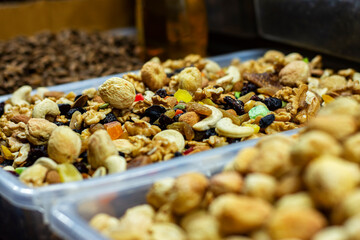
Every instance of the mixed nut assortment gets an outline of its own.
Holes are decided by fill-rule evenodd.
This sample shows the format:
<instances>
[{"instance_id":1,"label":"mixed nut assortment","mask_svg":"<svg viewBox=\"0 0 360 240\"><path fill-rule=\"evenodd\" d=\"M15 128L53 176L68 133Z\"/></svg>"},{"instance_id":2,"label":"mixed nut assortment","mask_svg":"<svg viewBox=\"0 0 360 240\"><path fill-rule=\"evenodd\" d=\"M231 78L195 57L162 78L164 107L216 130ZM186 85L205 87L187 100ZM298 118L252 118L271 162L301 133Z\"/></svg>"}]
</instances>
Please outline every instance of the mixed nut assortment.
<instances>
[{"instance_id":1,"label":"mixed nut assortment","mask_svg":"<svg viewBox=\"0 0 360 240\"><path fill-rule=\"evenodd\" d=\"M352 69L337 71L321 68L321 57L317 56L310 61L297 53L286 55L274 50L266 52L260 59L242 62L235 58L230 65L222 68L215 62L197 55L191 55L179 60L168 60L162 63L157 57L144 64L139 73L129 73L122 76L108 79L97 89L93 88L87 89L80 94L49 91L45 88L38 88L36 94L31 96L31 86L24 86L15 91L9 100L0 104L0 126L1 164L4 169L18 175L20 180L30 186L42 186L50 184L84 179L124 171L131 168L195 153L237 142L300 127L314 117L320 106L326 104L339 96L349 96L356 100L360 100L360 74Z\"/></svg>"},{"instance_id":2,"label":"mixed nut assortment","mask_svg":"<svg viewBox=\"0 0 360 240\"><path fill-rule=\"evenodd\" d=\"M122 36L116 35L106 32L99 32L89 33L77 30L65 30L58 33L45 32L29 37L18 37L5 42L0 42L0 95L11 93L20 87L26 84L33 87L48 86L82 80L139 69L142 63L137 56L137 45L134 36Z\"/></svg>"},{"instance_id":3,"label":"mixed nut assortment","mask_svg":"<svg viewBox=\"0 0 360 240\"><path fill-rule=\"evenodd\" d=\"M239 152L234 159L225 166L222 172L216 173L209 178L201 173L193 172L184 174L174 178L166 178L153 183L146 196L147 203L129 208L119 219L104 213L97 214L90 221L90 225L107 237L114 239L152 239L193 240L197 239L218 240L281 240L285 239L308 240L360 240L360 147L360 104L350 97L339 97L320 110L317 117L311 120L298 136L273 135L264 137L253 147L246 148Z\"/></svg>"}]
</instances>

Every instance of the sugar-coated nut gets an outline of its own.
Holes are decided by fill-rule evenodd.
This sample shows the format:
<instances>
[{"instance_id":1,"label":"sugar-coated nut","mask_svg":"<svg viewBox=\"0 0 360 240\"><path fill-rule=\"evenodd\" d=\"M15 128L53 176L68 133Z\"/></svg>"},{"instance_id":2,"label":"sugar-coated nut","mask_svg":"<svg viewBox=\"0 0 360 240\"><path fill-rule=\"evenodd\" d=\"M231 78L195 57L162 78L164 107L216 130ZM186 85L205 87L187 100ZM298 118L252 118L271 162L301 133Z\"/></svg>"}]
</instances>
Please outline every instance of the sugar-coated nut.
<instances>
[{"instance_id":1,"label":"sugar-coated nut","mask_svg":"<svg viewBox=\"0 0 360 240\"><path fill-rule=\"evenodd\" d=\"M58 163L72 163L77 159L80 154L82 144L79 135L74 132L73 130L66 126L60 126L55 129L52 133L49 139L48 146L47 150L48 150L49 157Z\"/></svg>"},{"instance_id":2,"label":"sugar-coated nut","mask_svg":"<svg viewBox=\"0 0 360 240\"><path fill-rule=\"evenodd\" d=\"M332 219L332 223L336 224L340 224L344 222L347 219L358 214L360 214L360 204L359 206L360 198L360 190L358 187L357 189L353 191L346 196L345 197L343 201L333 209L331 219Z\"/></svg>"},{"instance_id":3,"label":"sugar-coated nut","mask_svg":"<svg viewBox=\"0 0 360 240\"><path fill-rule=\"evenodd\" d=\"M322 88L327 88L328 90L328 92L340 90L345 88L347 84L347 81L345 77L338 75L331 75L333 76L323 77L325 78L320 78L320 82L319 87Z\"/></svg>"},{"instance_id":4,"label":"sugar-coated nut","mask_svg":"<svg viewBox=\"0 0 360 240\"><path fill-rule=\"evenodd\" d=\"M111 174L125 171L127 166L127 164L125 158L116 154L118 155L113 155L106 158L104 162L104 165L108 171L109 174Z\"/></svg>"},{"instance_id":5,"label":"sugar-coated nut","mask_svg":"<svg viewBox=\"0 0 360 240\"><path fill-rule=\"evenodd\" d=\"M35 145L43 145L47 143L52 133L57 127L54 123L48 121L48 120L40 118L31 118L28 122L25 131L26 137L28 141Z\"/></svg>"},{"instance_id":6,"label":"sugar-coated nut","mask_svg":"<svg viewBox=\"0 0 360 240\"><path fill-rule=\"evenodd\" d=\"M179 76L179 88L184 89L190 92L194 92L199 88L201 88L202 84L202 78L201 73L198 68L194 67L187 67L179 73L178 78Z\"/></svg>"},{"instance_id":7,"label":"sugar-coated nut","mask_svg":"<svg viewBox=\"0 0 360 240\"><path fill-rule=\"evenodd\" d=\"M276 203L276 207L277 209L284 208L292 209L293 208L299 209L304 208L314 208L314 204L312 200L310 195L306 192L297 192L299 193L289 194L284 196L279 199Z\"/></svg>"},{"instance_id":8,"label":"sugar-coated nut","mask_svg":"<svg viewBox=\"0 0 360 240\"><path fill-rule=\"evenodd\" d=\"M358 133L346 139L343 145L344 149L344 156L347 160L360 164L360 147L359 149L360 143L360 133Z\"/></svg>"},{"instance_id":9,"label":"sugar-coated nut","mask_svg":"<svg viewBox=\"0 0 360 240\"><path fill-rule=\"evenodd\" d=\"M177 147L180 152L184 149L185 145L185 140L182 134L175 130L169 129L168 130L164 130L156 134L153 139L155 140L158 139L162 138L165 139L174 144L176 144Z\"/></svg>"},{"instance_id":10,"label":"sugar-coated nut","mask_svg":"<svg viewBox=\"0 0 360 240\"><path fill-rule=\"evenodd\" d=\"M115 108L120 109L125 109L130 107L133 103L134 102L136 93L135 94L135 89L132 83L122 78L116 77L112 77L104 82L99 88L98 90L101 97L104 101L109 103L109 104Z\"/></svg>"},{"instance_id":11,"label":"sugar-coated nut","mask_svg":"<svg viewBox=\"0 0 360 240\"><path fill-rule=\"evenodd\" d=\"M58 106L55 102L50 100L51 99L45 99L35 105L32 113L32 117L35 118L45 118L49 120L50 121L54 121L56 118L56 116L60 115L60 111Z\"/></svg>"},{"instance_id":12,"label":"sugar-coated nut","mask_svg":"<svg viewBox=\"0 0 360 240\"><path fill-rule=\"evenodd\" d=\"M245 178L244 185L244 191L246 195L254 197L260 198L269 202L273 201L275 196L276 188L277 183L275 178L271 176L266 174L256 173L250 173L252 174L248 174Z\"/></svg>"},{"instance_id":13,"label":"sugar-coated nut","mask_svg":"<svg viewBox=\"0 0 360 240\"><path fill-rule=\"evenodd\" d=\"M12 105L19 105L17 106L25 105L29 105L28 98L29 100L32 89L30 86L25 85L16 90L12 95L10 99Z\"/></svg>"},{"instance_id":14,"label":"sugar-coated nut","mask_svg":"<svg viewBox=\"0 0 360 240\"><path fill-rule=\"evenodd\" d=\"M88 157L88 161L92 168L96 169L101 166L105 166L105 160L109 157L113 155L118 155L118 152L115 145L112 141L109 135L106 130L98 130L90 136L88 142L88 151L87 149Z\"/></svg>"},{"instance_id":15,"label":"sugar-coated nut","mask_svg":"<svg viewBox=\"0 0 360 240\"><path fill-rule=\"evenodd\" d=\"M214 175L210 180L210 189L214 194L216 196L226 193L238 193L242 190L243 184L243 180L240 174L234 171L226 171L228 172L224 172Z\"/></svg>"},{"instance_id":16,"label":"sugar-coated nut","mask_svg":"<svg viewBox=\"0 0 360 240\"><path fill-rule=\"evenodd\" d=\"M189 240L198 240L202 239L213 240L219 240L221 239L219 231L219 224L216 218L205 211L201 210L192 212L183 217L180 223L182 227L186 232Z\"/></svg>"},{"instance_id":17,"label":"sugar-coated nut","mask_svg":"<svg viewBox=\"0 0 360 240\"><path fill-rule=\"evenodd\" d=\"M141 73L141 78L147 87L154 91L161 88L165 85L167 77L163 67L158 63L150 61L146 63L142 66Z\"/></svg>"},{"instance_id":18,"label":"sugar-coated nut","mask_svg":"<svg viewBox=\"0 0 360 240\"><path fill-rule=\"evenodd\" d=\"M348 240L348 235L343 227L336 226L332 226L323 229L316 234L313 238L313 240Z\"/></svg>"},{"instance_id":19,"label":"sugar-coated nut","mask_svg":"<svg viewBox=\"0 0 360 240\"><path fill-rule=\"evenodd\" d=\"M199 173L188 173L180 176L176 179L174 185L173 190L169 198L172 204L172 209L174 213L180 215L185 214L190 211L196 209L200 205L206 190L209 184L207 178L203 175Z\"/></svg>"},{"instance_id":20,"label":"sugar-coated nut","mask_svg":"<svg viewBox=\"0 0 360 240\"><path fill-rule=\"evenodd\" d=\"M223 234L239 234L246 233L262 226L267 220L271 213L272 209L271 205L265 201L260 199L244 196L232 194L223 194L215 199L209 206L209 210L212 215L215 216L220 224L220 229Z\"/></svg>"},{"instance_id":21,"label":"sugar-coated nut","mask_svg":"<svg viewBox=\"0 0 360 240\"><path fill-rule=\"evenodd\" d=\"M155 208L159 208L163 205L169 201L169 197L175 182L175 178L166 178L155 182L151 187L146 196L147 200L147 202Z\"/></svg>"},{"instance_id":22,"label":"sugar-coated nut","mask_svg":"<svg viewBox=\"0 0 360 240\"><path fill-rule=\"evenodd\" d=\"M356 214L358 215L354 216L346 221L344 225L345 229L346 232L348 236L348 240L360 240L360 227L359 229L360 223L360 214Z\"/></svg>"},{"instance_id":23,"label":"sugar-coated nut","mask_svg":"<svg viewBox=\"0 0 360 240\"><path fill-rule=\"evenodd\" d=\"M357 101L348 97L338 97L333 101L329 103L326 104L326 107L320 109L318 113L319 116L334 115L347 115L357 117L360 111L360 103L359 105Z\"/></svg>"},{"instance_id":24,"label":"sugar-coated nut","mask_svg":"<svg viewBox=\"0 0 360 240\"><path fill-rule=\"evenodd\" d=\"M320 131L314 130L301 135L291 148L291 158L294 164L302 166L306 164L316 158L324 154L332 155L334 156L338 156L342 153L342 148L338 141L330 135L324 132Z\"/></svg>"},{"instance_id":25,"label":"sugar-coated nut","mask_svg":"<svg viewBox=\"0 0 360 240\"><path fill-rule=\"evenodd\" d=\"M288 238L292 238L304 240L310 240L319 231L326 226L326 220L319 212L314 209L308 208L283 208L275 211L269 220L267 228L272 240L279 240Z\"/></svg>"},{"instance_id":26,"label":"sugar-coated nut","mask_svg":"<svg viewBox=\"0 0 360 240\"><path fill-rule=\"evenodd\" d=\"M89 223L91 227L92 227L100 232L106 231L117 226L119 221L118 220L118 219L107 214L101 213L99 213L92 218Z\"/></svg>"},{"instance_id":27,"label":"sugar-coated nut","mask_svg":"<svg viewBox=\"0 0 360 240\"><path fill-rule=\"evenodd\" d=\"M337 157L327 155L323 155L310 163L305 172L304 179L311 195L318 205L327 208L333 207L342 202L346 195L352 192L360 182L360 170L357 164L349 162Z\"/></svg>"},{"instance_id":28,"label":"sugar-coated nut","mask_svg":"<svg viewBox=\"0 0 360 240\"><path fill-rule=\"evenodd\" d=\"M165 239L178 240L188 240L184 231L180 227L175 224L171 223L155 223L151 226L150 230L151 240L161 240Z\"/></svg>"},{"instance_id":29,"label":"sugar-coated nut","mask_svg":"<svg viewBox=\"0 0 360 240\"><path fill-rule=\"evenodd\" d=\"M44 180L45 180L48 169L46 167L36 164L38 165L34 165L27 168L20 174L19 180L29 186L36 187L43 186L44 184Z\"/></svg>"},{"instance_id":30,"label":"sugar-coated nut","mask_svg":"<svg viewBox=\"0 0 360 240\"><path fill-rule=\"evenodd\" d=\"M179 121L181 122L185 122L191 126L195 125L198 121L199 123L200 117L194 112L187 112L183 114L179 117Z\"/></svg>"},{"instance_id":31,"label":"sugar-coated nut","mask_svg":"<svg viewBox=\"0 0 360 240\"><path fill-rule=\"evenodd\" d=\"M280 83L284 85L293 87L294 86L298 86L303 83L306 83L308 78L310 75L310 69L308 64L303 61L293 61L288 64L280 71L279 75L280 79Z\"/></svg>"}]
</instances>

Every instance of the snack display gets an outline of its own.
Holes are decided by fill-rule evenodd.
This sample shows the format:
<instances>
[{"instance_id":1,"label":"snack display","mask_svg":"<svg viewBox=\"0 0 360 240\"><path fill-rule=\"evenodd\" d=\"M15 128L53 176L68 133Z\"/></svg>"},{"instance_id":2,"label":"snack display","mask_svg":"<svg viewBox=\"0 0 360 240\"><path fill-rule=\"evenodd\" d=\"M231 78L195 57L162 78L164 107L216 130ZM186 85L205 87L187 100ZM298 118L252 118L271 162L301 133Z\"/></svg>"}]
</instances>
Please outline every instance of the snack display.
<instances>
[{"instance_id":1,"label":"snack display","mask_svg":"<svg viewBox=\"0 0 360 240\"><path fill-rule=\"evenodd\" d=\"M188 155L240 141L251 139L303 126L309 119L313 118L321 105L332 101L337 96L348 95L357 100L359 96L359 74L352 69L336 71L321 68L321 57L317 56L310 62L297 53L287 55L274 50L266 52L260 59L242 62L236 59L229 66L222 68L215 62L196 55L190 55L180 60L168 60L162 63L156 58L144 64L140 73L129 73L108 79L97 89L93 88L84 90L81 95L50 91L40 87L34 96L30 96L31 87L23 86L14 93L9 100L0 104L0 130L1 158L3 169L20 176L20 180L30 186L38 186L102 176L111 173L121 172L131 168L171 159L178 156Z\"/></svg>"},{"instance_id":2,"label":"snack display","mask_svg":"<svg viewBox=\"0 0 360 240\"><path fill-rule=\"evenodd\" d=\"M211 171L211 177L206 169L204 173L192 172L178 175L173 172L166 177L155 182L148 188L147 193L143 191L145 184L137 185L138 194L133 195L142 200L132 204L123 201L118 204L114 203L126 196L131 198L132 194L112 191L110 195L102 197L114 202L101 209L113 211L111 207L123 208L119 215L114 216L99 212L91 217L89 224L103 235L111 239L231 239L278 240L282 239L317 240L340 239L357 240L360 235L360 213L358 205L360 194L360 154L358 148L360 132L359 124L360 104L351 97L339 97L320 110L317 117L309 121L308 125L296 136L271 135L260 139L255 146L242 149L231 162L223 161L223 172ZM123 204L129 206L125 213ZM138 204L145 200L145 194L147 203Z\"/></svg>"},{"instance_id":3,"label":"snack display","mask_svg":"<svg viewBox=\"0 0 360 240\"><path fill-rule=\"evenodd\" d=\"M124 72L139 69L142 63L137 55L137 45L134 36L116 35L109 32L98 32L88 33L84 31L67 29L57 33L43 32L33 36L27 37L18 37L8 41L0 41L0 95L11 93L25 84L35 87L44 86L49 86L66 83Z\"/></svg>"}]
</instances>

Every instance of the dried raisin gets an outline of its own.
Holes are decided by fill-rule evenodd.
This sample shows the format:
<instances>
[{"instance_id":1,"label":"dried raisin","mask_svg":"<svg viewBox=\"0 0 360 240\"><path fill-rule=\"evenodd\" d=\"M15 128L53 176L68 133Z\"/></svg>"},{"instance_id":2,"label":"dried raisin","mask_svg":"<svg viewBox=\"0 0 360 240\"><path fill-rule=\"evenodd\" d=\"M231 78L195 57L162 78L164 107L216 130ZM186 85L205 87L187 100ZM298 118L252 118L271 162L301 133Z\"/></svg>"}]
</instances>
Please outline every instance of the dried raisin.
<instances>
[{"instance_id":1,"label":"dried raisin","mask_svg":"<svg viewBox=\"0 0 360 240\"><path fill-rule=\"evenodd\" d=\"M71 105L69 104L58 104L58 105L61 115L64 115L68 113L71 108Z\"/></svg>"},{"instance_id":2,"label":"dried raisin","mask_svg":"<svg viewBox=\"0 0 360 240\"><path fill-rule=\"evenodd\" d=\"M111 122L117 121L117 119L115 115L111 112L110 113L106 115L106 117L102 120L99 122L102 124L110 123Z\"/></svg>"},{"instance_id":3,"label":"dried raisin","mask_svg":"<svg viewBox=\"0 0 360 240\"><path fill-rule=\"evenodd\" d=\"M150 123L154 123L161 115L162 114L166 112L166 109L163 107L159 105L153 105L151 106L145 110L144 115L150 117Z\"/></svg>"},{"instance_id":4,"label":"dried raisin","mask_svg":"<svg viewBox=\"0 0 360 240\"><path fill-rule=\"evenodd\" d=\"M269 110L273 111L277 109L282 107L282 101L279 99L274 97L270 97L263 100L263 103L267 106Z\"/></svg>"},{"instance_id":5,"label":"dried raisin","mask_svg":"<svg viewBox=\"0 0 360 240\"><path fill-rule=\"evenodd\" d=\"M47 149L47 145L31 145L30 150L27 157L26 162L24 165L24 167L28 167L32 165L38 158L43 157L48 157Z\"/></svg>"},{"instance_id":6,"label":"dried raisin","mask_svg":"<svg viewBox=\"0 0 360 240\"><path fill-rule=\"evenodd\" d=\"M269 126L271 124L272 124L275 119L275 115L274 114L270 114L266 116L262 118L261 117L259 124L260 128L265 128Z\"/></svg>"},{"instance_id":7,"label":"dried raisin","mask_svg":"<svg viewBox=\"0 0 360 240\"><path fill-rule=\"evenodd\" d=\"M242 101L231 98L233 97L227 96L224 99L225 103L226 103L228 108L234 109L237 114L240 115L244 114L245 113L244 108L244 103Z\"/></svg>"},{"instance_id":8,"label":"dried raisin","mask_svg":"<svg viewBox=\"0 0 360 240\"><path fill-rule=\"evenodd\" d=\"M167 91L164 89L158 89L155 94L156 95L158 95L162 98L166 98L164 97L168 96Z\"/></svg>"},{"instance_id":9,"label":"dried raisin","mask_svg":"<svg viewBox=\"0 0 360 240\"><path fill-rule=\"evenodd\" d=\"M5 102L1 102L0 105L0 117L4 114L5 108Z\"/></svg>"},{"instance_id":10,"label":"dried raisin","mask_svg":"<svg viewBox=\"0 0 360 240\"><path fill-rule=\"evenodd\" d=\"M239 95L243 96L250 92L252 92L256 93L258 88L255 84L248 82L250 83L244 83L244 85L241 91L241 94Z\"/></svg>"},{"instance_id":11,"label":"dried raisin","mask_svg":"<svg viewBox=\"0 0 360 240\"><path fill-rule=\"evenodd\" d=\"M77 170L81 173L88 173L88 168L87 168L85 163L81 162L74 162L73 164Z\"/></svg>"},{"instance_id":12,"label":"dried raisin","mask_svg":"<svg viewBox=\"0 0 360 240\"><path fill-rule=\"evenodd\" d=\"M71 108L66 114L66 118L71 119L72 116L74 112L79 111L81 114L86 112L86 110L80 107L76 107L78 108Z\"/></svg>"}]
</instances>

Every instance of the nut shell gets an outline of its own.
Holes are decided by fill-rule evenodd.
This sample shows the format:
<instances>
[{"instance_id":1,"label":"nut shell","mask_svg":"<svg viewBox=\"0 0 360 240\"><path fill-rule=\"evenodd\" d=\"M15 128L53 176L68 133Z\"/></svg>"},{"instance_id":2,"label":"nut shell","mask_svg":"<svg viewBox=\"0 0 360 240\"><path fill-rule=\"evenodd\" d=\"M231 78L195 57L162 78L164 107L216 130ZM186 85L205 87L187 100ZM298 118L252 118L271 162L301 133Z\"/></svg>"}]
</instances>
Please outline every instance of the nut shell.
<instances>
[{"instance_id":1,"label":"nut shell","mask_svg":"<svg viewBox=\"0 0 360 240\"><path fill-rule=\"evenodd\" d=\"M104 82L99 88L99 93L101 97L104 101L109 103L112 106L118 109L123 109L127 108L131 106L135 99L135 94L136 96L134 85L130 82L124 79L117 77L112 77Z\"/></svg>"}]
</instances>

